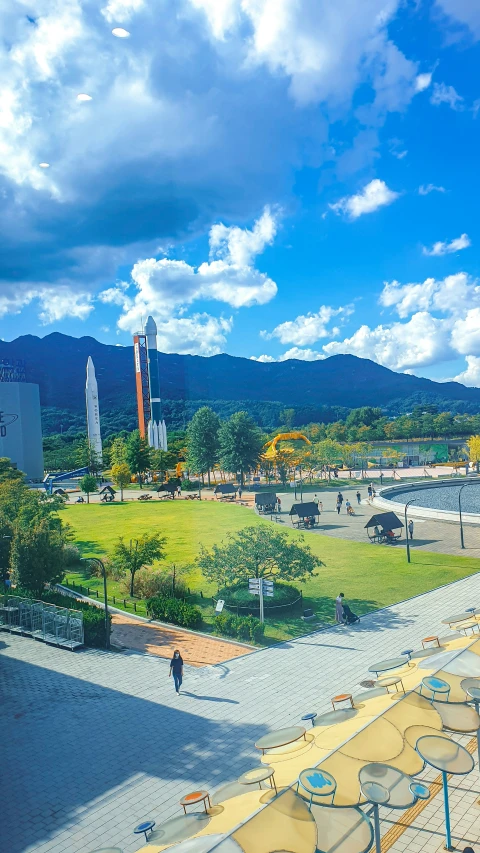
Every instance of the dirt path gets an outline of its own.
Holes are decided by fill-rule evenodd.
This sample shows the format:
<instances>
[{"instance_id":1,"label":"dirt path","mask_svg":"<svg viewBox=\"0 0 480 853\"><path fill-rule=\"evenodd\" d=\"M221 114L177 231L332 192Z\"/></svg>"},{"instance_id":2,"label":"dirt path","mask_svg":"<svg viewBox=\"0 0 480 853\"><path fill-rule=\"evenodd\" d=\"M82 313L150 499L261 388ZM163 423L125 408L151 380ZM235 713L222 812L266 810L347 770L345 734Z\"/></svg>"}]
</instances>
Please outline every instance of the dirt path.
<instances>
[{"instance_id":1,"label":"dirt path","mask_svg":"<svg viewBox=\"0 0 480 853\"><path fill-rule=\"evenodd\" d=\"M202 636L184 631L180 628L168 628L161 626L142 622L117 613L112 616L113 626L111 640L113 644L144 652L168 659L172 657L174 649L179 648L186 664L198 667L219 663L250 653L253 649L207 636Z\"/></svg>"}]
</instances>

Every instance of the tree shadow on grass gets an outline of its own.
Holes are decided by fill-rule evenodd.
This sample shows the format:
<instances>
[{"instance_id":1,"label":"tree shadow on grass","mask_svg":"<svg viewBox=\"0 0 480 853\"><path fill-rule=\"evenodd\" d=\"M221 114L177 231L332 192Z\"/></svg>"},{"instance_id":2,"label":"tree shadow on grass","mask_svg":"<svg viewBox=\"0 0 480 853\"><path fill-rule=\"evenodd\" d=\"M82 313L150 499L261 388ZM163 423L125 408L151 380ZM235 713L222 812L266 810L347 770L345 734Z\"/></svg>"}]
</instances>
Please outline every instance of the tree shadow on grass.
<instances>
[{"instance_id":1,"label":"tree shadow on grass","mask_svg":"<svg viewBox=\"0 0 480 853\"><path fill-rule=\"evenodd\" d=\"M174 795L173 802L191 787L210 786L211 791L224 782L234 779L251 766L255 742L265 731L265 724L238 724L229 719L211 720L189 709L189 699L172 707L163 704L160 689L158 700L150 700L88 681L85 666L88 657L82 655L77 667L84 677L78 678L7 656L2 657L3 702L0 711L0 723L4 738L0 787L3 816L0 826L0 849L20 853L28 847L36 847L61 832L62 849L69 849L69 834L78 831L78 821L93 812L110 804L117 815L124 810L132 826L145 816L141 803L135 808L130 804L144 778L150 778L149 789L157 790L160 803L170 785L185 781L185 791ZM120 844L129 828L117 817L110 825L109 845ZM158 806L152 818L162 822L162 807Z\"/></svg>"}]
</instances>

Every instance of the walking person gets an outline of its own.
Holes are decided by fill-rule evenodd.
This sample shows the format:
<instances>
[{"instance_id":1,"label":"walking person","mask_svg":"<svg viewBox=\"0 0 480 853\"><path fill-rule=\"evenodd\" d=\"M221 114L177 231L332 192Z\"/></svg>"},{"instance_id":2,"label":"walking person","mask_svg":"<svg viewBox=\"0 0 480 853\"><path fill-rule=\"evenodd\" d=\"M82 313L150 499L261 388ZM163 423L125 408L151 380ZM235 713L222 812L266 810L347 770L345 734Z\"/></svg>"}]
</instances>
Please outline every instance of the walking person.
<instances>
[{"instance_id":1,"label":"walking person","mask_svg":"<svg viewBox=\"0 0 480 853\"><path fill-rule=\"evenodd\" d=\"M183 660L181 656L180 651L176 649L171 660L170 665L169 677L173 675L174 682L176 693L179 694L182 683L183 677Z\"/></svg>"},{"instance_id":2,"label":"walking person","mask_svg":"<svg viewBox=\"0 0 480 853\"><path fill-rule=\"evenodd\" d=\"M337 501L341 502L339 503L342 504L343 504L343 494L339 490L337 497Z\"/></svg>"},{"instance_id":3,"label":"walking person","mask_svg":"<svg viewBox=\"0 0 480 853\"><path fill-rule=\"evenodd\" d=\"M357 504L360 505L361 501L361 494L359 490L357 490L356 495L357 500Z\"/></svg>"},{"instance_id":4,"label":"walking person","mask_svg":"<svg viewBox=\"0 0 480 853\"><path fill-rule=\"evenodd\" d=\"M336 600L335 617L335 621L340 624L343 624L344 620L344 616L343 605L344 594L341 593L337 596Z\"/></svg>"},{"instance_id":5,"label":"walking person","mask_svg":"<svg viewBox=\"0 0 480 853\"><path fill-rule=\"evenodd\" d=\"M408 523L408 532L411 540L413 539L414 525L413 521L411 518Z\"/></svg>"},{"instance_id":6,"label":"walking person","mask_svg":"<svg viewBox=\"0 0 480 853\"><path fill-rule=\"evenodd\" d=\"M242 497L242 490L241 485L238 490L238 497L240 501Z\"/></svg>"},{"instance_id":7,"label":"walking person","mask_svg":"<svg viewBox=\"0 0 480 853\"><path fill-rule=\"evenodd\" d=\"M337 514L339 515L340 513L342 504L340 500L337 498L336 504Z\"/></svg>"},{"instance_id":8,"label":"walking person","mask_svg":"<svg viewBox=\"0 0 480 853\"><path fill-rule=\"evenodd\" d=\"M368 485L367 490L369 500L371 500L372 496L372 486L370 485Z\"/></svg>"}]
</instances>

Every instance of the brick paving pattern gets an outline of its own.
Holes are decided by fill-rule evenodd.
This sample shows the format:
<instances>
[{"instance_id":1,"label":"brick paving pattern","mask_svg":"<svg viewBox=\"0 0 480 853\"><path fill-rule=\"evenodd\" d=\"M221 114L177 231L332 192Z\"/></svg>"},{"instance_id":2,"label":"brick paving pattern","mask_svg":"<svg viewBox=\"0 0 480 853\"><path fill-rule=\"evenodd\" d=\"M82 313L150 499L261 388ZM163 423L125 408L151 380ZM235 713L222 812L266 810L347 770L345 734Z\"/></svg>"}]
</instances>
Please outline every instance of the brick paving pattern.
<instances>
[{"instance_id":1,"label":"brick paving pattern","mask_svg":"<svg viewBox=\"0 0 480 853\"><path fill-rule=\"evenodd\" d=\"M184 662L192 666L199 667L223 662L251 652L248 647L199 634L190 633L178 628L169 628L144 622L117 613L112 616L113 627L111 638L113 644L171 660L173 652L176 648L180 649Z\"/></svg>"}]
</instances>

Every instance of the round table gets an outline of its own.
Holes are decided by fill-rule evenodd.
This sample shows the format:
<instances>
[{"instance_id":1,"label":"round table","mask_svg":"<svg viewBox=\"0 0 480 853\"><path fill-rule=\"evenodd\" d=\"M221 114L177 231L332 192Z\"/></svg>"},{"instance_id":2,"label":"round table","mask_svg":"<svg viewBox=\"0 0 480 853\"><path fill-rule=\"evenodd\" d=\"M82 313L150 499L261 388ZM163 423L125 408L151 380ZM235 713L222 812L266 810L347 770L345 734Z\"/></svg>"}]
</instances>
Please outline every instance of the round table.
<instances>
[{"instance_id":1,"label":"round table","mask_svg":"<svg viewBox=\"0 0 480 853\"><path fill-rule=\"evenodd\" d=\"M447 774L458 775L466 775L474 768L474 761L469 752L459 744L451 740L436 736L424 736L417 741L416 749L421 758L432 767L441 771L443 781L446 839L446 850L452 850L448 793L448 783Z\"/></svg>"},{"instance_id":2,"label":"round table","mask_svg":"<svg viewBox=\"0 0 480 853\"><path fill-rule=\"evenodd\" d=\"M317 826L317 850L321 853L366 853L370 850L373 840L373 827L371 821L360 808L356 807L347 808L330 806L320 806L313 804L311 811Z\"/></svg>"},{"instance_id":3,"label":"round table","mask_svg":"<svg viewBox=\"0 0 480 853\"><path fill-rule=\"evenodd\" d=\"M306 731L304 727L298 726L293 726L272 732L260 738L255 744L255 748L261 750L264 755L265 751L281 747L294 742L302 738L303 737L306 741Z\"/></svg>"},{"instance_id":4,"label":"round table","mask_svg":"<svg viewBox=\"0 0 480 853\"><path fill-rule=\"evenodd\" d=\"M470 678L466 678L461 681L460 687L465 691L468 698L473 702L476 714L479 714L480 708L480 679ZM479 767L480 769L480 729L477 729L477 748Z\"/></svg>"},{"instance_id":5,"label":"round table","mask_svg":"<svg viewBox=\"0 0 480 853\"><path fill-rule=\"evenodd\" d=\"M451 625L457 623L467 621L471 619L472 613L466 611L461 614L457 614L448 618L441 620L441 624Z\"/></svg>"},{"instance_id":6,"label":"round table","mask_svg":"<svg viewBox=\"0 0 480 853\"><path fill-rule=\"evenodd\" d=\"M361 787L367 784L376 784L381 786L388 791L389 795L388 808L401 809L405 809L411 807L415 802L415 796L409 788L413 781L412 777L400 770L387 764L377 762L373 762L363 766L359 772L359 780Z\"/></svg>"},{"instance_id":7,"label":"round table","mask_svg":"<svg viewBox=\"0 0 480 853\"><path fill-rule=\"evenodd\" d=\"M337 784L333 776L327 772L317 768L307 768L300 773L297 783L297 793L300 787L310 795L309 804L309 808L311 811L312 802L314 797L322 799L325 797L331 797L330 805L332 804Z\"/></svg>"},{"instance_id":8,"label":"round table","mask_svg":"<svg viewBox=\"0 0 480 853\"><path fill-rule=\"evenodd\" d=\"M427 786L422 783L413 780L409 787L411 792L416 799L425 800L430 799L430 792Z\"/></svg>"},{"instance_id":9,"label":"round table","mask_svg":"<svg viewBox=\"0 0 480 853\"><path fill-rule=\"evenodd\" d=\"M146 820L136 826L133 830L134 834L145 834L145 839L148 843L148 833L152 831L155 825L155 821L150 820Z\"/></svg>"},{"instance_id":10,"label":"round table","mask_svg":"<svg viewBox=\"0 0 480 853\"><path fill-rule=\"evenodd\" d=\"M432 700L435 700L436 693L444 697L444 701L448 701L448 699L451 687L447 682L434 676L427 676L422 679L420 690L421 696L425 687L432 695Z\"/></svg>"},{"instance_id":11,"label":"round table","mask_svg":"<svg viewBox=\"0 0 480 853\"><path fill-rule=\"evenodd\" d=\"M378 782L367 780L360 784L361 792L367 801L373 804L373 808L374 820L376 853L381 853L381 839L380 832L379 809L379 805L385 805L389 802L390 796L390 791Z\"/></svg>"},{"instance_id":12,"label":"round table","mask_svg":"<svg viewBox=\"0 0 480 853\"><path fill-rule=\"evenodd\" d=\"M187 795L180 800L180 805L182 805L184 809L184 813L186 814L186 805L196 805L203 802L205 812L207 812L207 801L210 808L211 808L211 804L209 794L206 790L198 790Z\"/></svg>"},{"instance_id":13,"label":"round table","mask_svg":"<svg viewBox=\"0 0 480 853\"><path fill-rule=\"evenodd\" d=\"M266 765L262 765L261 767L257 767L250 770L241 775L238 780L238 783L246 786L258 783L260 790L262 781L271 780L270 787L274 788L276 793L278 793L274 777L275 771L273 767Z\"/></svg>"},{"instance_id":14,"label":"round table","mask_svg":"<svg viewBox=\"0 0 480 853\"><path fill-rule=\"evenodd\" d=\"M404 667L406 664L404 657L397 657L394 658L383 660L369 667L368 671L373 672L377 674L384 672L402 667Z\"/></svg>"}]
</instances>

